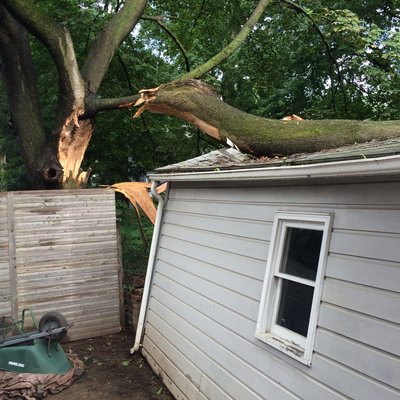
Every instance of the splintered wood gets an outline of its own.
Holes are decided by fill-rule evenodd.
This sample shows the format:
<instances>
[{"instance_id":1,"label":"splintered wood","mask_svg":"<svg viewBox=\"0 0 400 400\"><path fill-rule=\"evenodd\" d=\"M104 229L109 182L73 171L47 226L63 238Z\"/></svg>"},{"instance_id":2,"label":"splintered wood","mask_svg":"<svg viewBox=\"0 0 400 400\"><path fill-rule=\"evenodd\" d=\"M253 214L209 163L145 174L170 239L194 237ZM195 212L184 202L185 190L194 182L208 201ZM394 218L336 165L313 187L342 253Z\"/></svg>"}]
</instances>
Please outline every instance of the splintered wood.
<instances>
[{"instance_id":1,"label":"splintered wood","mask_svg":"<svg viewBox=\"0 0 400 400\"><path fill-rule=\"evenodd\" d=\"M125 182L123 183L117 183L110 186L113 190L122 194L129 199L136 212L139 217L140 213L140 210L142 210L153 224L155 223L156 213L156 209L152 199L149 194L149 191L151 187L151 183L141 182ZM166 189L166 184L162 184L157 189L157 193L163 193Z\"/></svg>"}]
</instances>

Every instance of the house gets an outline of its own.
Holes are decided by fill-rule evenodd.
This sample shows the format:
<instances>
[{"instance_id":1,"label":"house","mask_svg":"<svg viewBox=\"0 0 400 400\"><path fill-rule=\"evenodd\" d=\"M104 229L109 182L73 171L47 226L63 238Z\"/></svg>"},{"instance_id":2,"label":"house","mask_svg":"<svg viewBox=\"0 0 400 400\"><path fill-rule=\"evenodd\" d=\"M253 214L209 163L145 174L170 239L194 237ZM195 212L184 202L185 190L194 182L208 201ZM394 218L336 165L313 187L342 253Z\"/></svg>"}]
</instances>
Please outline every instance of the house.
<instances>
[{"instance_id":1,"label":"house","mask_svg":"<svg viewBox=\"0 0 400 400\"><path fill-rule=\"evenodd\" d=\"M285 158L253 160L233 149L216 151L202 157L156 170L150 177L155 183L168 182L169 188L159 207L139 325L133 350L139 349L177 399L293 400L400 399L400 139L392 139L311 154L296 155Z\"/></svg>"}]
</instances>

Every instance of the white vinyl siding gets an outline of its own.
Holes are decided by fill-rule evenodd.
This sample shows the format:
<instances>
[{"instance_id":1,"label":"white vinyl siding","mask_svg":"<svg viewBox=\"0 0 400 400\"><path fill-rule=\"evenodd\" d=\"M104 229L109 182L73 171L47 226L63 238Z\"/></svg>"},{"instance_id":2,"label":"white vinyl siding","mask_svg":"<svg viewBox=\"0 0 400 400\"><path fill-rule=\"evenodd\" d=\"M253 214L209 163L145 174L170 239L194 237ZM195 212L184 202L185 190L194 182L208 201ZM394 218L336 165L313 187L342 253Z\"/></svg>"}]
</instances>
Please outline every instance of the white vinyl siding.
<instances>
[{"instance_id":1,"label":"white vinyl siding","mask_svg":"<svg viewBox=\"0 0 400 400\"><path fill-rule=\"evenodd\" d=\"M166 205L148 310L143 353L178 399L221 399L250 400L255 399L356 400L399 400L400 342L400 183L390 183L286 187L206 188L173 184ZM311 367L303 365L254 337L274 217L275 212L334 213L333 223Z\"/></svg>"}]
</instances>

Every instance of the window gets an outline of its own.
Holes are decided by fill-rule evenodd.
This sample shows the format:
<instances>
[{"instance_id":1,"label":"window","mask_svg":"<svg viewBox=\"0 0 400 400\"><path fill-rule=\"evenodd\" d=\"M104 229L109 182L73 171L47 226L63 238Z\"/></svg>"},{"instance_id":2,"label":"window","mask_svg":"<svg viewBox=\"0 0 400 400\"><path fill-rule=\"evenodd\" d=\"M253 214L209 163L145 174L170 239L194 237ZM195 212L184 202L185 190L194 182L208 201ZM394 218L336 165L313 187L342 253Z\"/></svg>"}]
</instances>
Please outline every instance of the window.
<instances>
[{"instance_id":1,"label":"window","mask_svg":"<svg viewBox=\"0 0 400 400\"><path fill-rule=\"evenodd\" d=\"M318 313L327 254L331 222L331 215L326 214L282 213L278 212L275 217L266 272L257 324L256 337L274 347L305 364L310 365Z\"/></svg>"}]
</instances>

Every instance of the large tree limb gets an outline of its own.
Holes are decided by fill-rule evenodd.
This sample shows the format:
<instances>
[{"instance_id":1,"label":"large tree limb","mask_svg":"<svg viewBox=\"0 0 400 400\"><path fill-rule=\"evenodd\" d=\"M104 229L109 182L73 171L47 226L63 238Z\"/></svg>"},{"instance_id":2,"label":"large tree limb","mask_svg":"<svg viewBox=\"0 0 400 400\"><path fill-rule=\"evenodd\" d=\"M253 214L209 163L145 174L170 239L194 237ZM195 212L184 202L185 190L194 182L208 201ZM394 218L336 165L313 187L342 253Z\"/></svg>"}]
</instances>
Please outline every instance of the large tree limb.
<instances>
[{"instance_id":1,"label":"large tree limb","mask_svg":"<svg viewBox=\"0 0 400 400\"><path fill-rule=\"evenodd\" d=\"M268 155L284 155L305 152L312 152L377 139L382 139L400 136L400 121L358 121L352 120L284 121L268 119L248 114L232 107L221 100L210 86L195 80L178 81L163 85L158 88L141 91L141 98L136 104L142 106L137 115L144 110L174 116L190 122L221 143L226 144L228 140L236 145L240 150L257 156Z\"/></svg>"},{"instance_id":2,"label":"large tree limb","mask_svg":"<svg viewBox=\"0 0 400 400\"><path fill-rule=\"evenodd\" d=\"M142 15L147 4L147 0L127 0L122 8L117 12L97 35L89 51L86 61L81 69L81 73L90 90L94 93L97 91L102 81L116 50L133 29Z\"/></svg>"},{"instance_id":3,"label":"large tree limb","mask_svg":"<svg viewBox=\"0 0 400 400\"><path fill-rule=\"evenodd\" d=\"M251 32L255 25L263 14L267 6L272 0L259 0L257 5L252 14L243 26L241 30L231 42L223 49L221 51L206 62L187 73L181 76L179 79L183 80L195 78L200 78L208 72L217 66L223 61L236 51L242 44Z\"/></svg>"}]
</instances>

